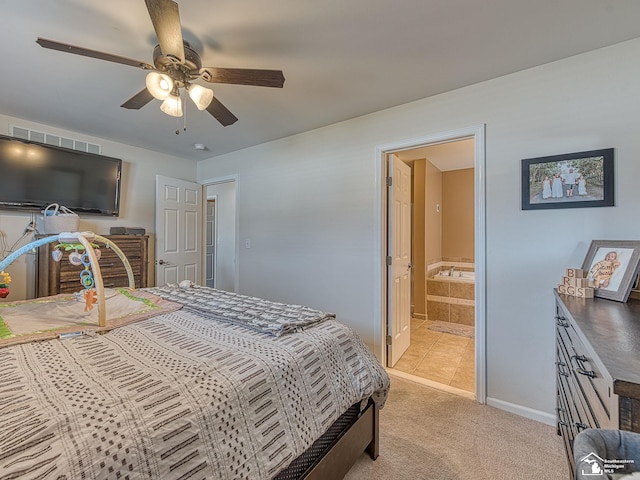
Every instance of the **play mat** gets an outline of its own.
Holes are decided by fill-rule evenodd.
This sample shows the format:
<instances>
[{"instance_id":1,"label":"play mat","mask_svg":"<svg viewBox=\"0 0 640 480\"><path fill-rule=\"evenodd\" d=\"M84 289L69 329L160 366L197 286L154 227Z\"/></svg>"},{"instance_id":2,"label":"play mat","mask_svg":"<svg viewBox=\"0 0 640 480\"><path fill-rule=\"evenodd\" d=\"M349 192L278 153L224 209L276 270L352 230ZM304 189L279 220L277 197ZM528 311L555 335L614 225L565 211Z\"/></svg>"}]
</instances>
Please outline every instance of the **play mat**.
<instances>
[{"instance_id":1,"label":"play mat","mask_svg":"<svg viewBox=\"0 0 640 480\"><path fill-rule=\"evenodd\" d=\"M63 256L56 248L75 249L68 259L80 267L79 272L80 283L78 292L74 294L65 294L14 302L0 302L0 347L37 340L97 333L102 332L161 313L178 310L180 305L140 290L136 290L131 266L123 252L111 240L89 232L66 232L37 240L26 245L0 261L0 280L8 291L10 276L4 271L15 259L32 249L48 243L59 242L54 251L54 260L56 252ZM100 241L114 250L125 266L129 282L129 288L108 289L104 288L95 247L93 240Z\"/></svg>"}]
</instances>

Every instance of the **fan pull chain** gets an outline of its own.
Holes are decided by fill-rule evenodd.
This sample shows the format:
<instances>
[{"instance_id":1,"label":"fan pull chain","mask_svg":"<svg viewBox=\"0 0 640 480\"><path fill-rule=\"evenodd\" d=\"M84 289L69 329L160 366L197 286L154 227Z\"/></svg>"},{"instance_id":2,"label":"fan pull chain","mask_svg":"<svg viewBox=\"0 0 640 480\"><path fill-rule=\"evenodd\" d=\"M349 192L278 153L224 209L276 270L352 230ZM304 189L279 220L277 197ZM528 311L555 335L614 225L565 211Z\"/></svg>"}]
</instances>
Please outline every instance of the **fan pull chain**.
<instances>
[{"instance_id":1,"label":"fan pull chain","mask_svg":"<svg viewBox=\"0 0 640 480\"><path fill-rule=\"evenodd\" d=\"M186 133L187 127L187 104L186 97L184 102L183 100L183 129Z\"/></svg>"}]
</instances>

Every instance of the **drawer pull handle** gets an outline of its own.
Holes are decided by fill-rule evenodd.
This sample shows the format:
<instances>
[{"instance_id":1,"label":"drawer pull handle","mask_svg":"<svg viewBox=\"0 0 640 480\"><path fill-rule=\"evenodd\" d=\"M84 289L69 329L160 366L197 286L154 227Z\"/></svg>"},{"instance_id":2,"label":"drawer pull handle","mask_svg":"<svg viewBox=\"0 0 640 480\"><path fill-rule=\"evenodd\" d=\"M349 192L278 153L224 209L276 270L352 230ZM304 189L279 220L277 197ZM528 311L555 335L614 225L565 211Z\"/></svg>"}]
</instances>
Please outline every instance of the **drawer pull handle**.
<instances>
[{"instance_id":1,"label":"drawer pull handle","mask_svg":"<svg viewBox=\"0 0 640 480\"><path fill-rule=\"evenodd\" d=\"M569 427L569 424L561 420L559 420L558 423L559 426Z\"/></svg>"},{"instance_id":2,"label":"drawer pull handle","mask_svg":"<svg viewBox=\"0 0 640 480\"><path fill-rule=\"evenodd\" d=\"M564 316L556 315L555 318L558 326L566 328L570 327L569 326L569 324Z\"/></svg>"},{"instance_id":3,"label":"drawer pull handle","mask_svg":"<svg viewBox=\"0 0 640 480\"><path fill-rule=\"evenodd\" d=\"M583 423L579 422L575 422L575 424L574 424L578 431L579 433L582 429L583 430L590 428L589 426Z\"/></svg>"},{"instance_id":4,"label":"drawer pull handle","mask_svg":"<svg viewBox=\"0 0 640 480\"><path fill-rule=\"evenodd\" d=\"M583 355L574 355L570 358L575 359L577 366L576 371L580 374L591 378L595 378L597 376L593 370L587 370L584 366L582 362L586 362L587 358Z\"/></svg>"},{"instance_id":5,"label":"drawer pull handle","mask_svg":"<svg viewBox=\"0 0 640 480\"><path fill-rule=\"evenodd\" d=\"M108 284L104 284L103 287L107 288L114 287L115 285L115 283L110 283Z\"/></svg>"},{"instance_id":6,"label":"drawer pull handle","mask_svg":"<svg viewBox=\"0 0 640 480\"><path fill-rule=\"evenodd\" d=\"M570 375L563 367L564 367L568 366L563 362L559 361L556 362L558 374L567 377L571 376Z\"/></svg>"},{"instance_id":7,"label":"drawer pull handle","mask_svg":"<svg viewBox=\"0 0 640 480\"><path fill-rule=\"evenodd\" d=\"M109 263L111 264L100 264L101 269L102 268L109 267L113 267L116 265L113 263Z\"/></svg>"},{"instance_id":8,"label":"drawer pull handle","mask_svg":"<svg viewBox=\"0 0 640 480\"><path fill-rule=\"evenodd\" d=\"M591 378L595 378L596 376L595 372L594 371L578 368L576 371L580 374L587 376Z\"/></svg>"}]
</instances>

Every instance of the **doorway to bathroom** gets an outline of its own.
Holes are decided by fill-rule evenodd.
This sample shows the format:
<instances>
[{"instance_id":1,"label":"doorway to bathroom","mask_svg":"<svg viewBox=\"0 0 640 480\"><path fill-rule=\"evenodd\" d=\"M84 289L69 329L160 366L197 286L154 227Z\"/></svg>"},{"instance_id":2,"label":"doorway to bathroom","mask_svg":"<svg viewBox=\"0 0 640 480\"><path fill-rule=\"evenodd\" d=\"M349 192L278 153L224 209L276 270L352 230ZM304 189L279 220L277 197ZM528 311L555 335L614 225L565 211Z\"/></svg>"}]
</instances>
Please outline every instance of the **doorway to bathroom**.
<instances>
[{"instance_id":1,"label":"doorway to bathroom","mask_svg":"<svg viewBox=\"0 0 640 480\"><path fill-rule=\"evenodd\" d=\"M484 158L483 139L476 135L444 135L434 140L387 150L385 154L387 165L404 164L410 168L411 186L410 229L410 257L408 261L410 276L410 308L405 308L406 300L397 297L397 281L389 275L387 285L387 365L395 374L483 402L484 398L484 264L484 236L478 233L484 231L483 168ZM403 237L397 233L398 223L392 217L401 210L390 186L387 201L387 245L390 260L398 256L392 245ZM408 324L398 319L403 308L407 309L410 318L408 336L398 334ZM394 270L395 261L388 262L388 270ZM475 281L477 268L480 286Z\"/></svg>"},{"instance_id":2,"label":"doorway to bathroom","mask_svg":"<svg viewBox=\"0 0 640 480\"><path fill-rule=\"evenodd\" d=\"M204 270L205 276L205 285L211 288L215 288L216 272L216 257L217 251L216 247L217 239L217 196L214 195L206 199L205 230L205 266Z\"/></svg>"},{"instance_id":3,"label":"doorway to bathroom","mask_svg":"<svg viewBox=\"0 0 640 480\"><path fill-rule=\"evenodd\" d=\"M217 289L232 292L237 292L239 288L238 282L237 247L237 179L233 176L221 178L210 179L203 182L204 188L204 196L207 202L206 214L203 222L204 240L206 251L204 258L207 287L211 286Z\"/></svg>"}]
</instances>

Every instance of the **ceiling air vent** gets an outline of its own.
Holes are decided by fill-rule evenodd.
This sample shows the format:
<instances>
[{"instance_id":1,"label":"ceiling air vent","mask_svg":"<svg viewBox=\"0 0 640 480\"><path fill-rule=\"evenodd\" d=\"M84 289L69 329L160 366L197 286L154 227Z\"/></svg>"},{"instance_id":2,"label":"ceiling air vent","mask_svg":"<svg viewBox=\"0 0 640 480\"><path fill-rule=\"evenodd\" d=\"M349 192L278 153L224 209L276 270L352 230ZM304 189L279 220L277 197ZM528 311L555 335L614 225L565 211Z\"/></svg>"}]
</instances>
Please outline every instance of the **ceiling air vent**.
<instances>
[{"instance_id":1,"label":"ceiling air vent","mask_svg":"<svg viewBox=\"0 0 640 480\"><path fill-rule=\"evenodd\" d=\"M101 154L101 145L95 144L38 131L33 130L13 125L9 125L9 132L10 136L26 140L33 141L49 145L58 146L89 153Z\"/></svg>"}]
</instances>

